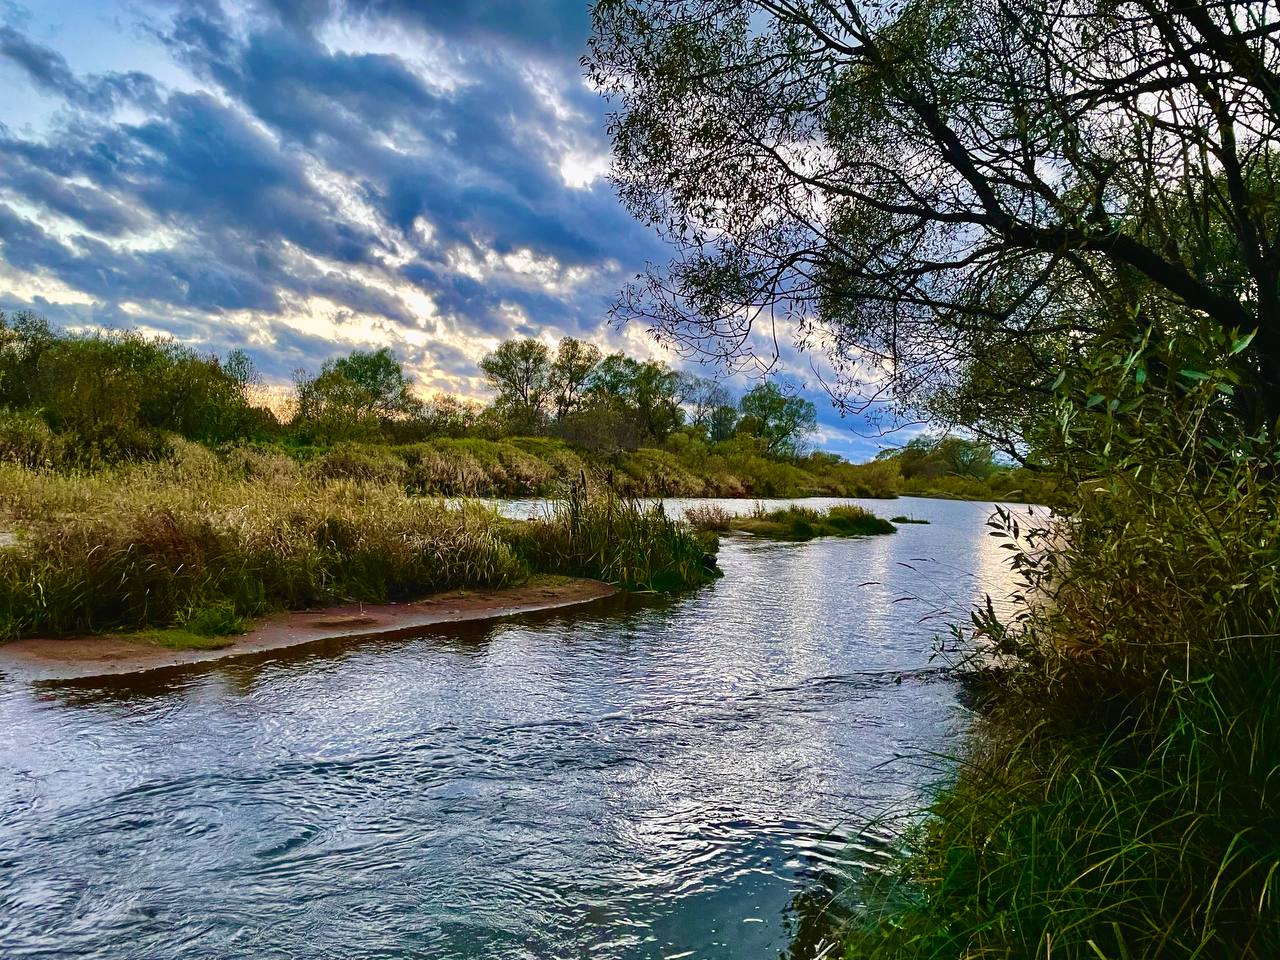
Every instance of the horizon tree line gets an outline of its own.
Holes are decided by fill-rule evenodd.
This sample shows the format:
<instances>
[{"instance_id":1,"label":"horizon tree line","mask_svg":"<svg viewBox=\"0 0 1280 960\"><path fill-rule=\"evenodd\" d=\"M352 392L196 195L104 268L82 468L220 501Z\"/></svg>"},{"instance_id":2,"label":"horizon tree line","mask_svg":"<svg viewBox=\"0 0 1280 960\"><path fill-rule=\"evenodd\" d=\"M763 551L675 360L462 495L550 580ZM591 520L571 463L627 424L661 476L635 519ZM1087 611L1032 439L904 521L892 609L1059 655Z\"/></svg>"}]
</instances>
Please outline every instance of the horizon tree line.
<instances>
[{"instance_id":1,"label":"horizon tree line","mask_svg":"<svg viewBox=\"0 0 1280 960\"><path fill-rule=\"evenodd\" d=\"M487 407L449 394L422 399L413 380L388 347L358 351L325 361L317 372L295 371L291 408L284 416L256 402L261 380L248 353L237 349L224 357L199 352L170 338L149 338L133 332L101 331L85 335L58 331L33 312L0 313L0 411L11 446L40 449L43 432L67 437L84 448L85 460L156 456L163 449L165 432L212 444L259 438L309 444L371 439L403 443L433 437L548 435L597 451L663 445L678 431L712 445L744 437L770 456L795 458L806 454L817 423L814 404L769 381L758 383L737 400L723 383L652 360L638 361L619 352L607 355L591 344L566 336L554 351L536 339L507 339L479 362L495 397ZM6 441L0 436L0 457L6 454Z\"/></svg>"}]
</instances>

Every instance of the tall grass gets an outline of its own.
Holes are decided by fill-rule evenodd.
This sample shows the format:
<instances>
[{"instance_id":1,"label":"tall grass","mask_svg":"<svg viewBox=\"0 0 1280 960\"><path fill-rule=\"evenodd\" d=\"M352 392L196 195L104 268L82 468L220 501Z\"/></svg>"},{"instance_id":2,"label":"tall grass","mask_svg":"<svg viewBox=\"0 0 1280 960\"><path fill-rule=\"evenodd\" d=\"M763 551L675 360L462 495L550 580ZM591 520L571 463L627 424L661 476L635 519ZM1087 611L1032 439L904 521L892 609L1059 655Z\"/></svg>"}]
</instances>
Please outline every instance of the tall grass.
<instances>
[{"instance_id":1,"label":"tall grass","mask_svg":"<svg viewBox=\"0 0 1280 960\"><path fill-rule=\"evenodd\" d=\"M174 458L163 463L130 465L79 476L0 464L0 529L17 534L17 545L0 549L0 639L37 634L57 635L125 628L182 626L197 621L211 608L236 617L350 601L378 602L458 587L496 587L521 581L532 572L593 576L629 587L680 589L706 580L705 552L689 530L633 504L575 500L546 518L531 522L505 520L487 506L408 496L399 485L376 480L322 479L303 471L279 471L267 463L229 465L196 444L183 444Z\"/></svg>"},{"instance_id":2,"label":"tall grass","mask_svg":"<svg viewBox=\"0 0 1280 960\"><path fill-rule=\"evenodd\" d=\"M732 521L734 515L723 507L716 504L704 504L691 507L685 511L684 518L695 530L714 532L728 532L731 528Z\"/></svg>"},{"instance_id":3,"label":"tall grass","mask_svg":"<svg viewBox=\"0 0 1280 960\"><path fill-rule=\"evenodd\" d=\"M1024 577L1022 613L1002 622L988 605L965 634L961 665L978 671L983 715L952 784L940 793L914 842L898 897L880 898L845 932L844 953L851 957L1270 958L1280 956L1280 522L1274 477L1280 449L1265 433L1245 434L1222 399L1233 381L1220 368L1155 354L1144 343L1103 359L1089 380L1067 384L1055 426L1040 441L1056 457L1061 488L1077 490L1070 513L1028 532L1006 513L993 522ZM1131 372L1170 370L1174 385L1158 387Z\"/></svg>"},{"instance_id":4,"label":"tall grass","mask_svg":"<svg viewBox=\"0 0 1280 960\"><path fill-rule=\"evenodd\" d=\"M513 541L521 555L540 571L601 579L629 588L669 592L701 585L721 575L713 559L716 547L714 536L698 535L687 525L668 516L660 503L645 506L635 499L611 495L589 496L583 483L573 485L545 516L527 521L517 530Z\"/></svg>"}]
</instances>

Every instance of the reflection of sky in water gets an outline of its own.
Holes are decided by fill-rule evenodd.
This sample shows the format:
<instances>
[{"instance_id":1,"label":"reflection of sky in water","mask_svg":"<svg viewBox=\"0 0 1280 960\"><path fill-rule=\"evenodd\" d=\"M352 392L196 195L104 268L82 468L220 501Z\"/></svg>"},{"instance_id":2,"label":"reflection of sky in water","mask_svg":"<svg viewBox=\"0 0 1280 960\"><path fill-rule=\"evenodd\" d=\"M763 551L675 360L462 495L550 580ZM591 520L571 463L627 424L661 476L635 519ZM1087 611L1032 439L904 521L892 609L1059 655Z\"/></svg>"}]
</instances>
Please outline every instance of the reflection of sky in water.
<instances>
[{"instance_id":1,"label":"reflection of sky in water","mask_svg":"<svg viewBox=\"0 0 1280 960\"><path fill-rule=\"evenodd\" d=\"M1002 596L1012 583L998 542L984 526L988 505L907 500L869 503L880 514L906 512L934 521L884 537L791 544L725 538L722 581L682 600L618 600L592 610L433 633L421 639L326 645L153 678L30 689L0 682L0 932L5 956L653 957L692 950L695 957L763 956L785 945L784 909L799 887L881 861L896 828L875 818L915 803L965 721L947 681L931 670L932 639L986 590Z\"/></svg>"}]
</instances>

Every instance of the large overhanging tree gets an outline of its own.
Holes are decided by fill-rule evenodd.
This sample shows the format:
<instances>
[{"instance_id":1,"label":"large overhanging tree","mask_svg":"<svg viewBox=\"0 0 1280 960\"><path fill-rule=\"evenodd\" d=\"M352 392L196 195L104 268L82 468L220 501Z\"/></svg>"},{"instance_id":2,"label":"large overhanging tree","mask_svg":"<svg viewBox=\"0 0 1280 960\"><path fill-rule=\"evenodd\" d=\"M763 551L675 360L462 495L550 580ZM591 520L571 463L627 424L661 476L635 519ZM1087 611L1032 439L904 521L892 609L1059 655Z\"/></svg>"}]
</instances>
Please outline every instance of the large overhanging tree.
<instances>
[{"instance_id":1,"label":"large overhanging tree","mask_svg":"<svg viewBox=\"0 0 1280 960\"><path fill-rule=\"evenodd\" d=\"M849 402L888 390L934 412L958 411L998 433L1017 433L1020 410L1032 407L1063 358L1121 323L1162 333L1169 324L1197 322L1258 334L1242 360L1255 389L1243 392L1246 417L1264 424L1280 414L1280 158L1272 152L1280 122L1280 10L1275 3L1072 0L598 0L587 67L589 77L612 98L617 183L629 208L673 239L677 256L624 291L617 310L687 344L731 354L786 327L802 346L826 348L841 373L836 394Z\"/></svg>"}]
</instances>

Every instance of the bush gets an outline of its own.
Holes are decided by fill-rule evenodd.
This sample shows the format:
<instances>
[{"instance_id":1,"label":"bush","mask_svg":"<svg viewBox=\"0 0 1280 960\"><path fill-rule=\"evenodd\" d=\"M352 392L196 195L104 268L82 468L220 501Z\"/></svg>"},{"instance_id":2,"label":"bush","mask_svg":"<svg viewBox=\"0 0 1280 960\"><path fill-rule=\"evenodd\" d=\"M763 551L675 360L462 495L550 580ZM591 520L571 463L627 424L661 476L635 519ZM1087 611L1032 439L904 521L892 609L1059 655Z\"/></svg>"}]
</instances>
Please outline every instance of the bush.
<instances>
[{"instance_id":1,"label":"bush","mask_svg":"<svg viewBox=\"0 0 1280 960\"><path fill-rule=\"evenodd\" d=\"M1045 956L1165 957L1184 956L1269 958L1280 955L1280 809L1273 800L1280 771L1280 521L1274 479L1280 446L1266 430L1246 429L1232 404L1239 340L1218 331L1188 331L1166 342L1118 342L1061 378L1055 412L1036 439L1060 491L1071 493L1069 508L1027 530L1008 512L992 522L1009 544L1025 581L1018 615L1002 621L991 604L976 613L956 652L977 681L985 714L954 782L941 792L904 868L908 884L861 916L845 936L848 956Z\"/></svg>"},{"instance_id":2,"label":"bush","mask_svg":"<svg viewBox=\"0 0 1280 960\"><path fill-rule=\"evenodd\" d=\"M697 530L705 531L726 532L730 530L733 515L722 507L716 504L692 506L684 513L684 519Z\"/></svg>"},{"instance_id":3,"label":"bush","mask_svg":"<svg viewBox=\"0 0 1280 960\"><path fill-rule=\"evenodd\" d=\"M305 467L309 476L319 481L346 480L361 483L393 484L403 486L410 472L402 460L389 451L376 447L340 444L311 460Z\"/></svg>"},{"instance_id":4,"label":"bush","mask_svg":"<svg viewBox=\"0 0 1280 960\"><path fill-rule=\"evenodd\" d=\"M13 463L32 468L58 466L64 461L67 451L66 439L55 434L44 420L37 413L0 410L0 461Z\"/></svg>"}]
</instances>

